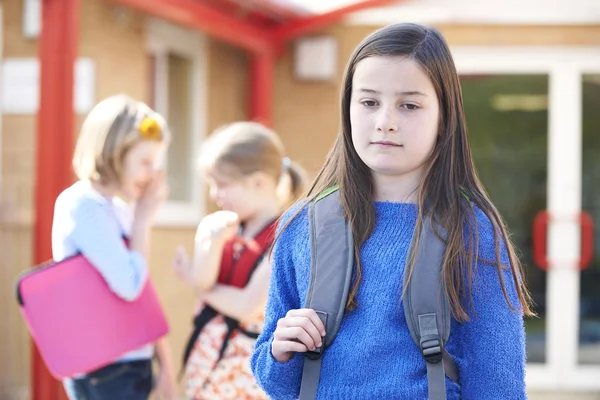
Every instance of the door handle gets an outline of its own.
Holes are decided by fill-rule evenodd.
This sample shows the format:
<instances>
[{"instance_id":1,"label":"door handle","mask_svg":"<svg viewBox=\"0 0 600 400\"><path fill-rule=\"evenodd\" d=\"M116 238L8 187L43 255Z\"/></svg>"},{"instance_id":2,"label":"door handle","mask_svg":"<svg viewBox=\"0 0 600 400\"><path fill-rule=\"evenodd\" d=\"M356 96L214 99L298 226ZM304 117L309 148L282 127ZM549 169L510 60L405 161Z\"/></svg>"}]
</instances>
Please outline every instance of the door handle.
<instances>
[{"instance_id":1,"label":"door handle","mask_svg":"<svg viewBox=\"0 0 600 400\"><path fill-rule=\"evenodd\" d=\"M534 264L544 271L549 269L550 263L547 254L547 229L548 225L553 219L547 209L537 213L534 219L532 232L533 240L533 258ZM580 240L581 244L580 257L578 261L578 267L581 271L587 269L593 260L594 246L594 224L593 219L588 212L582 211L578 217L581 230Z\"/></svg>"}]
</instances>

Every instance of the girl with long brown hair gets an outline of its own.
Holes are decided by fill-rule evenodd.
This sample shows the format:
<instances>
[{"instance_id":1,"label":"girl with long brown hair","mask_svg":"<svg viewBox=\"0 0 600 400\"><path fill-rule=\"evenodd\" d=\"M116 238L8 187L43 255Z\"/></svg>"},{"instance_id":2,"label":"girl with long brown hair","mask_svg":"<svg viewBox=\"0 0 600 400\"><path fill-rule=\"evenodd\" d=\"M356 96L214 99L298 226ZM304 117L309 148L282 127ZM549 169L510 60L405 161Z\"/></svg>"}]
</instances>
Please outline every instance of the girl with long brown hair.
<instances>
[{"instance_id":1,"label":"girl with long brown hair","mask_svg":"<svg viewBox=\"0 0 600 400\"><path fill-rule=\"evenodd\" d=\"M339 186L340 200L353 233L355 260L353 281L339 333L323 355L317 398L380 398L426 399L428 391L426 362L411 337L402 305L404 270L414 268L414 259L408 256L409 247L423 222L424 216L430 216L447 233L446 250L441 275L452 314L451 332L446 349L456 363L459 379L455 382L446 378L447 399L525 399L525 341L523 316L531 314L529 294L523 281L523 272L501 217L489 198L476 174L469 148L459 80L448 46L438 30L414 24L394 24L375 31L358 45L348 64L342 87L341 129L334 145L305 199L285 214L279 227L272 258L272 275L264 328L251 361L252 370L262 388L274 399L298 398L304 353L321 346L325 328L315 312L304 307L310 273L309 223L306 206L329 187Z\"/></svg>"}]
</instances>

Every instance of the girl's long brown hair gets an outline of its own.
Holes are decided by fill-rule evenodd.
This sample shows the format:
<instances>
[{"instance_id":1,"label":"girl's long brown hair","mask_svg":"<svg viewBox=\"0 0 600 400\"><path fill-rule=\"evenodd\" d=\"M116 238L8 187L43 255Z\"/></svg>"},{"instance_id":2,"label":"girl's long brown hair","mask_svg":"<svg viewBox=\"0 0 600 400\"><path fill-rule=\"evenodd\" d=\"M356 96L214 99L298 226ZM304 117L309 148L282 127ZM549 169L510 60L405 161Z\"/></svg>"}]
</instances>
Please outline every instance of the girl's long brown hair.
<instances>
[{"instance_id":1,"label":"girl's long brown hair","mask_svg":"<svg viewBox=\"0 0 600 400\"><path fill-rule=\"evenodd\" d=\"M471 290L474 266L479 259L477 223L473 205L477 206L490 220L493 226L495 247L495 260L485 260L497 267L504 296L512 309L521 309L526 316L533 315L530 296L524 282L522 267L507 232L504 222L489 198L477 176L471 156L467 135L460 83L450 51L443 37L437 30L414 24L394 24L375 31L357 46L346 67L341 96L341 128L335 143L302 203L307 204L329 187L339 184L341 201L354 235L354 251L356 263L355 280L347 301L347 310L357 307L356 296L361 280L360 248L373 231L376 219L373 199L375 191L371 171L358 155L352 142L350 116L353 77L357 64L366 58L376 56L410 58L420 65L433 83L440 105L439 137L425 166L424 179L418 190L419 215L415 232L417 241L424 214L431 215L447 234L447 247L442 272L446 293L454 318L459 321L469 320L464 300L468 298L472 307ZM510 269L520 304L515 307L510 301L504 280L504 269ZM500 245L504 241L510 265L502 264ZM409 276L414 266L414 257L407 261Z\"/></svg>"}]
</instances>

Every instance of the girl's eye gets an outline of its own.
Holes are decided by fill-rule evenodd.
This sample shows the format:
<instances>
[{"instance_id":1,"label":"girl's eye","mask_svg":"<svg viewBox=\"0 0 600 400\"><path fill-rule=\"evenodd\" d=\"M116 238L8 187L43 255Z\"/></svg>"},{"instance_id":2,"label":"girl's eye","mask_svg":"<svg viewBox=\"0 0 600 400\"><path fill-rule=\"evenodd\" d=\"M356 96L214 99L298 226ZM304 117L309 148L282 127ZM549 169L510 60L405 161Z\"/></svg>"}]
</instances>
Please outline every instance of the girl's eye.
<instances>
[{"instance_id":1,"label":"girl's eye","mask_svg":"<svg viewBox=\"0 0 600 400\"><path fill-rule=\"evenodd\" d=\"M373 107L377 105L377 102L373 100L365 100L360 103L367 107Z\"/></svg>"},{"instance_id":2,"label":"girl's eye","mask_svg":"<svg viewBox=\"0 0 600 400\"><path fill-rule=\"evenodd\" d=\"M401 106L409 110L416 110L420 107L415 104L408 103Z\"/></svg>"},{"instance_id":3,"label":"girl's eye","mask_svg":"<svg viewBox=\"0 0 600 400\"><path fill-rule=\"evenodd\" d=\"M220 181L215 183L218 188L221 189L227 189L230 185L231 187L232 182L228 181Z\"/></svg>"}]
</instances>

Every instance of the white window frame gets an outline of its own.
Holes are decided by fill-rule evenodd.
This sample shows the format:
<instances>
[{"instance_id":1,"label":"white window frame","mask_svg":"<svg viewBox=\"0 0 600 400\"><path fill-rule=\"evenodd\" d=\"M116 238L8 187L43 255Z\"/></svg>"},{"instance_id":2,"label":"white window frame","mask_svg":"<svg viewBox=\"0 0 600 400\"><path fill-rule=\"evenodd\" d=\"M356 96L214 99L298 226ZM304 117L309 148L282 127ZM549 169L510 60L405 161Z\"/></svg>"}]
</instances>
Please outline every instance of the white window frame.
<instances>
[{"instance_id":1,"label":"white window frame","mask_svg":"<svg viewBox=\"0 0 600 400\"><path fill-rule=\"evenodd\" d=\"M147 52L156 58L154 88L155 109L169 121L168 98L167 60L166 56L170 52L175 53L192 60L193 67L191 99L190 150L191 165L193 170L190 176L191 200L186 202L169 200L159 211L157 218L157 226L182 227L196 226L204 215L206 207L205 192L205 183L202 175L195 166L200 144L206 135L206 42L205 37L201 33L183 28L158 19L149 18L146 25L147 39ZM175 133L173 140L177 140Z\"/></svg>"},{"instance_id":2,"label":"white window frame","mask_svg":"<svg viewBox=\"0 0 600 400\"><path fill-rule=\"evenodd\" d=\"M527 363L526 381L528 389L547 392L558 391L587 392L600 390L600 365L582 365L578 363L579 298L580 272L577 265L580 254L580 227L576 217L581 210L582 156L582 131L581 127L582 97L581 91L583 74L600 74L600 49L593 47L455 47L451 49L459 74L547 74L549 79L548 97L548 152L547 209L553 216L565 216L548 225L548 254L551 264L547 274L546 363L541 364Z\"/></svg>"}]
</instances>

